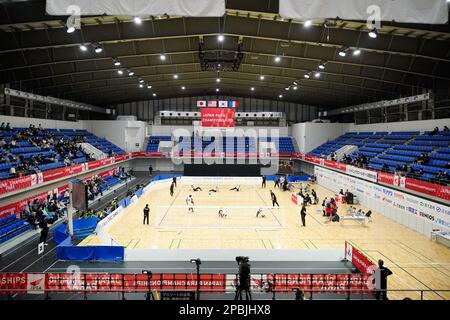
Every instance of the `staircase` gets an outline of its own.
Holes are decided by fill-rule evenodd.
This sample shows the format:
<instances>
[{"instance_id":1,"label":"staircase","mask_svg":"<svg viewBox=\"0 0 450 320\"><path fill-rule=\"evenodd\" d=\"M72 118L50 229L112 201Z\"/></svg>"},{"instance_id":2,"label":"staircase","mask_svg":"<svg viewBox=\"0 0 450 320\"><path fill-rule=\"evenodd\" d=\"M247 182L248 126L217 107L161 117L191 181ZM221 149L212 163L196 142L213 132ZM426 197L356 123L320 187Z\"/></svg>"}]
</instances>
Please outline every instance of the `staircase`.
<instances>
[{"instance_id":1,"label":"staircase","mask_svg":"<svg viewBox=\"0 0 450 320\"><path fill-rule=\"evenodd\" d=\"M343 158L344 154L349 155L359 150L358 146L352 145L346 145L335 151L336 157L336 161L341 161ZM331 159L331 155L326 158Z\"/></svg>"},{"instance_id":2,"label":"staircase","mask_svg":"<svg viewBox=\"0 0 450 320\"><path fill-rule=\"evenodd\" d=\"M87 154L91 155L93 158L97 160L107 158L108 155L100 150L89 143L79 143L78 146L81 146L82 150Z\"/></svg>"}]
</instances>

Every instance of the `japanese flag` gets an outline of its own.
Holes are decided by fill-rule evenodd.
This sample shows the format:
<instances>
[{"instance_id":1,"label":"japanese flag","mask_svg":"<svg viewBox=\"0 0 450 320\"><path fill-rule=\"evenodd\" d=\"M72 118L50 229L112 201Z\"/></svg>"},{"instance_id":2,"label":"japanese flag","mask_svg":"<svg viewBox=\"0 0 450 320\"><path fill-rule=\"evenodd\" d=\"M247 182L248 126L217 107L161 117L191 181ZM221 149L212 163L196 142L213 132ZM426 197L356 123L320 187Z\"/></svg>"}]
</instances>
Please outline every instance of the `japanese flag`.
<instances>
[{"instance_id":1,"label":"japanese flag","mask_svg":"<svg viewBox=\"0 0 450 320\"><path fill-rule=\"evenodd\" d=\"M197 107L206 107L206 101L197 101Z\"/></svg>"}]
</instances>

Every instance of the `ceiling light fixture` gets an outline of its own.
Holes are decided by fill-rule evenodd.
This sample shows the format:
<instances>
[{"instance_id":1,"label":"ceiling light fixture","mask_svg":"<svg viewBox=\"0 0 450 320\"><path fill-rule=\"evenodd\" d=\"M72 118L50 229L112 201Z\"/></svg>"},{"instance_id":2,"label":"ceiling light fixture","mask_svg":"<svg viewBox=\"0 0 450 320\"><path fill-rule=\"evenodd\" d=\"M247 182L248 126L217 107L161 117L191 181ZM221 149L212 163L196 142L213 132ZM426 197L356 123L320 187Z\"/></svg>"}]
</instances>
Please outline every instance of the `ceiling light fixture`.
<instances>
[{"instance_id":1,"label":"ceiling light fixture","mask_svg":"<svg viewBox=\"0 0 450 320\"><path fill-rule=\"evenodd\" d=\"M217 38L217 39L219 42L223 42L224 40L224 35L220 34L219 34Z\"/></svg>"},{"instance_id":2,"label":"ceiling light fixture","mask_svg":"<svg viewBox=\"0 0 450 320\"><path fill-rule=\"evenodd\" d=\"M161 54L160 56L160 60L165 61L166 59L166 55L165 54Z\"/></svg>"},{"instance_id":3,"label":"ceiling light fixture","mask_svg":"<svg viewBox=\"0 0 450 320\"><path fill-rule=\"evenodd\" d=\"M140 25L142 23L142 19L138 16L135 16L133 19L134 23Z\"/></svg>"},{"instance_id":4,"label":"ceiling light fixture","mask_svg":"<svg viewBox=\"0 0 450 320\"><path fill-rule=\"evenodd\" d=\"M357 50L356 48L353 52L353 55L356 56L360 55L361 51L361 50L357 48Z\"/></svg>"},{"instance_id":5,"label":"ceiling light fixture","mask_svg":"<svg viewBox=\"0 0 450 320\"><path fill-rule=\"evenodd\" d=\"M378 37L378 30L375 28L373 28L368 34L370 38L374 39Z\"/></svg>"},{"instance_id":6,"label":"ceiling light fixture","mask_svg":"<svg viewBox=\"0 0 450 320\"><path fill-rule=\"evenodd\" d=\"M280 56L276 56L274 59L275 62L277 63L281 61L281 57Z\"/></svg>"},{"instance_id":7,"label":"ceiling light fixture","mask_svg":"<svg viewBox=\"0 0 450 320\"><path fill-rule=\"evenodd\" d=\"M173 77L174 79L178 79L179 78L178 74L174 74Z\"/></svg>"},{"instance_id":8,"label":"ceiling light fixture","mask_svg":"<svg viewBox=\"0 0 450 320\"><path fill-rule=\"evenodd\" d=\"M80 44L79 48L80 48L81 51L87 51L88 49L88 47L84 44Z\"/></svg>"},{"instance_id":9,"label":"ceiling light fixture","mask_svg":"<svg viewBox=\"0 0 450 320\"><path fill-rule=\"evenodd\" d=\"M307 28L311 26L312 25L312 21L310 20L306 20L304 23L304 27L308 27Z\"/></svg>"},{"instance_id":10,"label":"ceiling light fixture","mask_svg":"<svg viewBox=\"0 0 450 320\"><path fill-rule=\"evenodd\" d=\"M341 48L338 53L340 55L338 56L345 57L347 53L346 50L348 49L344 48Z\"/></svg>"},{"instance_id":11,"label":"ceiling light fixture","mask_svg":"<svg viewBox=\"0 0 450 320\"><path fill-rule=\"evenodd\" d=\"M117 73L120 75L123 75L123 71L120 69L118 71L117 69Z\"/></svg>"},{"instance_id":12,"label":"ceiling light fixture","mask_svg":"<svg viewBox=\"0 0 450 320\"><path fill-rule=\"evenodd\" d=\"M128 72L128 76L133 76L134 74L134 72L130 70Z\"/></svg>"},{"instance_id":13,"label":"ceiling light fixture","mask_svg":"<svg viewBox=\"0 0 450 320\"><path fill-rule=\"evenodd\" d=\"M265 78L265 76L264 75L260 75L259 79L262 80L266 79Z\"/></svg>"},{"instance_id":14,"label":"ceiling light fixture","mask_svg":"<svg viewBox=\"0 0 450 320\"><path fill-rule=\"evenodd\" d=\"M103 50L102 46L97 44L94 44L94 51L97 53L101 53Z\"/></svg>"}]
</instances>

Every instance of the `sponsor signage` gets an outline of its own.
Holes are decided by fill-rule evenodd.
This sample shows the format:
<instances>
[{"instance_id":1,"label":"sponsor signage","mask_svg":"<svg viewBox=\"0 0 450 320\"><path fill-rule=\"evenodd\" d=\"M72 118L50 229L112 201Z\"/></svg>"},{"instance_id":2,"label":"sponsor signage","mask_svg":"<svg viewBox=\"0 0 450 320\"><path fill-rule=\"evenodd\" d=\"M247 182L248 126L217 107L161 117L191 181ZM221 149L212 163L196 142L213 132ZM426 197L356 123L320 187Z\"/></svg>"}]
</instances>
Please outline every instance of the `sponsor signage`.
<instances>
[{"instance_id":1,"label":"sponsor signage","mask_svg":"<svg viewBox=\"0 0 450 320\"><path fill-rule=\"evenodd\" d=\"M222 108L202 108L201 111L201 127L235 127L235 110L227 108L226 109Z\"/></svg>"},{"instance_id":2,"label":"sponsor signage","mask_svg":"<svg viewBox=\"0 0 450 320\"><path fill-rule=\"evenodd\" d=\"M348 165L346 167L346 173L353 176L366 180L374 182L377 182L377 172L363 169Z\"/></svg>"}]
</instances>

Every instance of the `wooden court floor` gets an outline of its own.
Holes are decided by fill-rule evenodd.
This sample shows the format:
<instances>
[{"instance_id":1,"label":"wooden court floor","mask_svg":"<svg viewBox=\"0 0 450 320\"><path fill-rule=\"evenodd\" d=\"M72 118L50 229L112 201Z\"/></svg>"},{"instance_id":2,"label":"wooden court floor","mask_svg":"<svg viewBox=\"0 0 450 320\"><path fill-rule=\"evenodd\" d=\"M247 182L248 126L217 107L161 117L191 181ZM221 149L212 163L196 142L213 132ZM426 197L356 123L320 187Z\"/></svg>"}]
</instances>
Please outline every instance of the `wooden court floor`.
<instances>
[{"instance_id":1,"label":"wooden court floor","mask_svg":"<svg viewBox=\"0 0 450 320\"><path fill-rule=\"evenodd\" d=\"M169 182L158 189L153 190L139 199L138 203L132 204L122 216L109 227L108 231L114 239L128 248L181 249L230 249L235 248L258 249L292 249L343 248L346 240L351 242L373 260L383 259L386 266L395 273L389 278L389 288L403 290L427 289L442 290L450 289L450 252L448 248L434 242L414 231L375 212L372 221L366 227L356 222L330 223L322 215L320 205L307 206L306 227L301 226L299 208L290 201L290 192L284 192L273 188L273 182L268 182L265 190L259 185L242 185L239 192L228 190L235 186L219 185L219 192L213 193L207 192L214 186L206 184L198 184L203 191L193 192L188 185L178 185L172 198L169 194ZM394 292L389 294L390 299L400 299L406 297L414 299L420 298L420 292ZM424 293L424 299L450 299L450 292ZM322 187L313 185L320 199L331 196L332 192ZM149 225L143 225L143 207L148 203L151 209ZM194 200L194 213L189 213L184 199L191 194ZM89 236L80 245L91 245L102 244L96 236ZM269 190L273 190L277 196L280 207L273 210ZM256 213L259 208L263 209L265 218L256 218ZM218 209L224 209L227 218L218 218ZM339 215L344 215L348 205L340 205Z\"/></svg>"}]
</instances>

